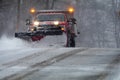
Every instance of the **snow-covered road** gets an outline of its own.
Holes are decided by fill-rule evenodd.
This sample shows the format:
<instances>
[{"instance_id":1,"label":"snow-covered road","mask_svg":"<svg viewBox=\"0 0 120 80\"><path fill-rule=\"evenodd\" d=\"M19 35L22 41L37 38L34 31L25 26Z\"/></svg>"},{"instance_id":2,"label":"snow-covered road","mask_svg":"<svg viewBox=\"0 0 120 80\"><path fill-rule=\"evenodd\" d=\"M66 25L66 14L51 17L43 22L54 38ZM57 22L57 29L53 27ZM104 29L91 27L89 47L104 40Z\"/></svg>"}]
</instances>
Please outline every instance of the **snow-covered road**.
<instances>
[{"instance_id":1,"label":"snow-covered road","mask_svg":"<svg viewBox=\"0 0 120 80\"><path fill-rule=\"evenodd\" d=\"M0 41L0 80L120 80L119 73L120 75L120 49L108 49L88 48L70 48L52 47L48 47L44 48L37 45L39 44L30 44L27 42L17 39L13 39L7 40L9 39L2 38Z\"/></svg>"}]
</instances>

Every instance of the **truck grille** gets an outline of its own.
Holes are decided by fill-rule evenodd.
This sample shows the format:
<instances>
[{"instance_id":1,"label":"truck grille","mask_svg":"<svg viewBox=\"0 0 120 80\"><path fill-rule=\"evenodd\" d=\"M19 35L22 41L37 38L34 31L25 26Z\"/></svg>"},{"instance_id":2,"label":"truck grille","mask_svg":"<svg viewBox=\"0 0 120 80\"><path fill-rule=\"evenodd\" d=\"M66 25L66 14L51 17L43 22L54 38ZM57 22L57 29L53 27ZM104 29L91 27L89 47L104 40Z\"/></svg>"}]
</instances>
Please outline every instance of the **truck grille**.
<instances>
[{"instance_id":1,"label":"truck grille","mask_svg":"<svg viewBox=\"0 0 120 80\"><path fill-rule=\"evenodd\" d=\"M39 25L37 28L37 30L61 30L61 28L62 26L49 25Z\"/></svg>"}]
</instances>

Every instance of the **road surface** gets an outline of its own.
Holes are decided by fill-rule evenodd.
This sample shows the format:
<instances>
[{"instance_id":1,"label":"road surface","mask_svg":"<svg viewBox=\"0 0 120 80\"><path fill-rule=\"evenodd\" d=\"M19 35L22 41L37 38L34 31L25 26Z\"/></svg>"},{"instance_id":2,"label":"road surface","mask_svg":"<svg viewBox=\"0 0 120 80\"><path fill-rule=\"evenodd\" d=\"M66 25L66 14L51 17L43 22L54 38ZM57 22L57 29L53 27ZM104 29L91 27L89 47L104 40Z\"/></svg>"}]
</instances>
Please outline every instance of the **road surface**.
<instances>
[{"instance_id":1,"label":"road surface","mask_svg":"<svg viewBox=\"0 0 120 80\"><path fill-rule=\"evenodd\" d=\"M107 49L89 48L50 48L30 47L24 48L20 47L22 48L8 49L0 49L0 80L120 80L119 73L120 75L120 49Z\"/></svg>"}]
</instances>

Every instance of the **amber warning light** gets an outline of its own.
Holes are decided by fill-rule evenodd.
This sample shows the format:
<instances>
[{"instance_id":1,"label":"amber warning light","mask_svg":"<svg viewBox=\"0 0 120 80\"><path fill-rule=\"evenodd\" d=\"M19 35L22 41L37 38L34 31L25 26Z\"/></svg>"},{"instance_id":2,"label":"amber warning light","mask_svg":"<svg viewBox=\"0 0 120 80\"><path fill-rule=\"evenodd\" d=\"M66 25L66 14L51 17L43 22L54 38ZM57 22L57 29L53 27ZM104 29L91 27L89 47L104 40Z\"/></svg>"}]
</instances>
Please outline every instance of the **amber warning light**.
<instances>
[{"instance_id":1,"label":"amber warning light","mask_svg":"<svg viewBox=\"0 0 120 80\"><path fill-rule=\"evenodd\" d=\"M30 11L30 13L35 13L37 11L33 8L31 8Z\"/></svg>"},{"instance_id":2,"label":"amber warning light","mask_svg":"<svg viewBox=\"0 0 120 80\"><path fill-rule=\"evenodd\" d=\"M67 10L71 13L75 12L74 11L74 8L70 8Z\"/></svg>"}]
</instances>

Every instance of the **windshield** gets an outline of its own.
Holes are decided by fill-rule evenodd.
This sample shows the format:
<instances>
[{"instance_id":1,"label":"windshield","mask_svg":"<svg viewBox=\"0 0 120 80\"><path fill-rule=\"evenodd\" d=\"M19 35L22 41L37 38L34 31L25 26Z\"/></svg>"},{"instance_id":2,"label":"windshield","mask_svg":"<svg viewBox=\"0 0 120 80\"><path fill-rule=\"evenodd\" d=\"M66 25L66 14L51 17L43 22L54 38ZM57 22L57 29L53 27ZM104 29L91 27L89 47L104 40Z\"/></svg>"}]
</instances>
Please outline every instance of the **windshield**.
<instances>
[{"instance_id":1,"label":"windshield","mask_svg":"<svg viewBox=\"0 0 120 80\"><path fill-rule=\"evenodd\" d=\"M65 18L64 14L40 14L36 17L38 21L65 21L65 20L64 16Z\"/></svg>"}]
</instances>

